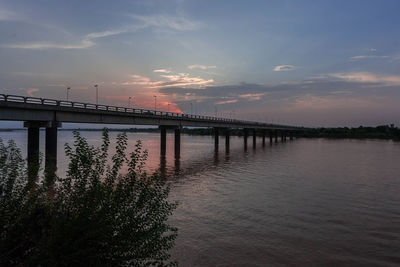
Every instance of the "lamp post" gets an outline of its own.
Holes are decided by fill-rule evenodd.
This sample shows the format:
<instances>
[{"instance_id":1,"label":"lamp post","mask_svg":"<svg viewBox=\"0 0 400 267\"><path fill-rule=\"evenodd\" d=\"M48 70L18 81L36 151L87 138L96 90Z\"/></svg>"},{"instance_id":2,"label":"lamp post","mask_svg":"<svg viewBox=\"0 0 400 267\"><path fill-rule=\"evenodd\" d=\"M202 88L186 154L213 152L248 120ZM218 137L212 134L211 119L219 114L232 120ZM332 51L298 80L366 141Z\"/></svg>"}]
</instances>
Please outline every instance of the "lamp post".
<instances>
[{"instance_id":1,"label":"lamp post","mask_svg":"<svg viewBox=\"0 0 400 267\"><path fill-rule=\"evenodd\" d=\"M190 105L191 109L191 114L193 114L193 103L191 101Z\"/></svg>"},{"instance_id":2,"label":"lamp post","mask_svg":"<svg viewBox=\"0 0 400 267\"><path fill-rule=\"evenodd\" d=\"M96 89L96 106L98 103L98 86L96 83L94 86Z\"/></svg>"},{"instance_id":3,"label":"lamp post","mask_svg":"<svg viewBox=\"0 0 400 267\"><path fill-rule=\"evenodd\" d=\"M168 102L167 107L167 112L169 112L170 102Z\"/></svg>"},{"instance_id":4,"label":"lamp post","mask_svg":"<svg viewBox=\"0 0 400 267\"><path fill-rule=\"evenodd\" d=\"M129 96L128 104L128 108L132 107L131 106L131 98L133 97Z\"/></svg>"},{"instance_id":5,"label":"lamp post","mask_svg":"<svg viewBox=\"0 0 400 267\"><path fill-rule=\"evenodd\" d=\"M154 95L153 98L154 96L154 102L155 112L157 110L156 101L156 97L158 96Z\"/></svg>"},{"instance_id":6,"label":"lamp post","mask_svg":"<svg viewBox=\"0 0 400 267\"><path fill-rule=\"evenodd\" d=\"M69 87L67 87L66 92L66 99L68 102L69 98L69 92L71 88Z\"/></svg>"}]
</instances>

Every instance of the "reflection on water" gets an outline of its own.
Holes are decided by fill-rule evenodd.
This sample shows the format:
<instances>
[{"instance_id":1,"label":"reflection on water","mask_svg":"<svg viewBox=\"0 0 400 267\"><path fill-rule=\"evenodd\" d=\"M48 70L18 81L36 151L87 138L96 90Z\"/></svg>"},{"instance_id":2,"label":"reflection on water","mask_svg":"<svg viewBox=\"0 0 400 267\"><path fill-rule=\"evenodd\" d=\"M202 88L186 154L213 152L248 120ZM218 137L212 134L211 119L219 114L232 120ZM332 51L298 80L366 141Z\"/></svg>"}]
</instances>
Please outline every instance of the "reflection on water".
<instances>
[{"instance_id":1,"label":"reflection on water","mask_svg":"<svg viewBox=\"0 0 400 267\"><path fill-rule=\"evenodd\" d=\"M400 261L400 163L400 144L389 141L302 139L262 146L259 138L255 149L245 149L243 138L231 137L229 152L224 147L225 142L219 142L220 149L215 152L213 138L209 136L182 136L181 152L180 157L175 157L173 134L167 134L167 154L160 158L159 135L146 133L129 133L128 149L133 150L136 140L141 139L144 147L149 150L148 171L158 170L172 182L171 199L179 201L179 205L170 221L180 229L173 257L179 261L181 266L326 266L396 266ZM70 132L60 132L59 157L59 175L65 172L67 164L63 150L63 143L72 141ZM25 149L26 132L0 133L3 140L12 137ZM82 132L91 144L100 145L101 132ZM110 133L114 141L117 133Z\"/></svg>"}]
</instances>

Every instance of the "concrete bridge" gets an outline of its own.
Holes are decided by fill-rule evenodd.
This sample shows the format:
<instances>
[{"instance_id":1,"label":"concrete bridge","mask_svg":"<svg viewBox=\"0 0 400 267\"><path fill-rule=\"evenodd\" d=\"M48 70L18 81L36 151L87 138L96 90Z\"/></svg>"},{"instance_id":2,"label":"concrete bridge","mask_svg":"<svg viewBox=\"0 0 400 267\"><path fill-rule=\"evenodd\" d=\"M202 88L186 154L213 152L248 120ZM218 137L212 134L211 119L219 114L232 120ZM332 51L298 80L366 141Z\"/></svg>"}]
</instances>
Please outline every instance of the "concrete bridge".
<instances>
[{"instance_id":1,"label":"concrete bridge","mask_svg":"<svg viewBox=\"0 0 400 267\"><path fill-rule=\"evenodd\" d=\"M218 150L219 142L219 134L223 132L225 136L225 147L229 151L230 129L235 128L243 129L244 143L244 148L247 149L247 141L250 130L253 138L253 147L256 147L256 141L257 131L262 137L262 145L265 146L266 135L268 134L270 143L278 141L278 135L284 142L288 136L292 139L294 133L305 130L307 128L293 126L215 117L141 109L121 107L87 103L11 95L0 94L0 120L17 121L23 121L28 130L28 167L38 165L39 143L39 128L46 128L45 147L45 169L47 173L55 173L57 158L57 128L61 126L63 122L68 123L122 124L127 125L152 125L159 126L160 132L160 146L161 156L166 154L166 136L168 128L174 130L175 136L175 154L178 158L180 154L181 132L182 127L213 127L214 133L215 149Z\"/></svg>"}]
</instances>

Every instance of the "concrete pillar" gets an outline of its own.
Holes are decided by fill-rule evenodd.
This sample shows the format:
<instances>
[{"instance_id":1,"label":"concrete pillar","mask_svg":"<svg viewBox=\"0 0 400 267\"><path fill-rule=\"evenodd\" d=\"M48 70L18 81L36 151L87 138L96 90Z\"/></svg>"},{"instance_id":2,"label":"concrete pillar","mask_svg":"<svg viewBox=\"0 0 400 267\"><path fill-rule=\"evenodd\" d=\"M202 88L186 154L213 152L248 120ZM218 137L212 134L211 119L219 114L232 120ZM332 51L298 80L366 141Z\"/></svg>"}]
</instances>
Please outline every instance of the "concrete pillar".
<instances>
[{"instance_id":1,"label":"concrete pillar","mask_svg":"<svg viewBox=\"0 0 400 267\"><path fill-rule=\"evenodd\" d=\"M265 145L266 131L264 130L262 130L262 146L265 147Z\"/></svg>"},{"instance_id":2,"label":"concrete pillar","mask_svg":"<svg viewBox=\"0 0 400 267\"><path fill-rule=\"evenodd\" d=\"M290 137L291 142L293 139L293 131L290 131L289 135Z\"/></svg>"},{"instance_id":3,"label":"concrete pillar","mask_svg":"<svg viewBox=\"0 0 400 267\"><path fill-rule=\"evenodd\" d=\"M176 128L175 131L175 147L174 145L175 151L175 157L178 158L180 157L180 153L181 139L181 132L180 128Z\"/></svg>"},{"instance_id":4,"label":"concrete pillar","mask_svg":"<svg viewBox=\"0 0 400 267\"><path fill-rule=\"evenodd\" d=\"M229 152L230 146L230 129L228 128L226 128L225 133L225 147L227 152Z\"/></svg>"},{"instance_id":5,"label":"concrete pillar","mask_svg":"<svg viewBox=\"0 0 400 267\"><path fill-rule=\"evenodd\" d=\"M49 124L46 128L45 137L45 167L46 183L48 186L52 186L54 182L56 170L57 170L57 126L58 128L57 122L49 122Z\"/></svg>"},{"instance_id":6,"label":"concrete pillar","mask_svg":"<svg viewBox=\"0 0 400 267\"><path fill-rule=\"evenodd\" d=\"M30 187L37 181L38 177L38 172L40 167L39 164L39 136L40 136L39 132L40 128L37 126L28 126L28 137L27 152L28 174L28 179L29 187Z\"/></svg>"},{"instance_id":7,"label":"concrete pillar","mask_svg":"<svg viewBox=\"0 0 400 267\"><path fill-rule=\"evenodd\" d=\"M166 153L166 133L167 129L164 127L160 127L160 153L161 155L165 155Z\"/></svg>"},{"instance_id":8,"label":"concrete pillar","mask_svg":"<svg viewBox=\"0 0 400 267\"><path fill-rule=\"evenodd\" d=\"M244 128L246 129L243 129L244 137L244 149L247 150L247 145L248 133L248 129Z\"/></svg>"},{"instance_id":9,"label":"concrete pillar","mask_svg":"<svg viewBox=\"0 0 400 267\"><path fill-rule=\"evenodd\" d=\"M281 142L284 142L284 132L282 131L280 132L281 138Z\"/></svg>"},{"instance_id":10,"label":"concrete pillar","mask_svg":"<svg viewBox=\"0 0 400 267\"><path fill-rule=\"evenodd\" d=\"M256 129L253 129L253 149L257 148L256 147Z\"/></svg>"},{"instance_id":11,"label":"concrete pillar","mask_svg":"<svg viewBox=\"0 0 400 267\"><path fill-rule=\"evenodd\" d=\"M275 139L275 143L279 142L278 141L278 131L275 131L274 134Z\"/></svg>"},{"instance_id":12,"label":"concrete pillar","mask_svg":"<svg viewBox=\"0 0 400 267\"><path fill-rule=\"evenodd\" d=\"M274 143L273 142L273 131L269 131L269 136L270 144Z\"/></svg>"},{"instance_id":13,"label":"concrete pillar","mask_svg":"<svg viewBox=\"0 0 400 267\"><path fill-rule=\"evenodd\" d=\"M214 137L215 145L215 149L217 152L219 145L219 129L215 127L214 130Z\"/></svg>"}]
</instances>

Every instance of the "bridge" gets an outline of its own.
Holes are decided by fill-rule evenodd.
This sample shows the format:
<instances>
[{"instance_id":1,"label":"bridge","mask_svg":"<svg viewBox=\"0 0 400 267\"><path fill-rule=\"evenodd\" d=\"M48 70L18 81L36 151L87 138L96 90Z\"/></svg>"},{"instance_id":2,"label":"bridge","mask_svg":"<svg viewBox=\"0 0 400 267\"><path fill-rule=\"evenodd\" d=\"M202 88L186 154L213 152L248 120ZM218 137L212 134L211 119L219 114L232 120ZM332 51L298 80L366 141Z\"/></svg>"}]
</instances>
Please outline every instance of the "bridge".
<instances>
[{"instance_id":1,"label":"bridge","mask_svg":"<svg viewBox=\"0 0 400 267\"><path fill-rule=\"evenodd\" d=\"M28 167L38 165L39 145L39 128L45 128L45 169L47 173L55 173L57 158L57 128L61 127L63 123L84 123L138 125L149 125L158 126L160 130L160 151L162 156L166 154L166 135L168 129L175 131L175 157L180 156L181 133L182 127L210 127L214 129L214 137L215 149L218 150L219 142L219 134L223 131L225 135L225 147L229 151L230 129L235 128L243 129L244 148L247 149L247 141L250 131L252 131L253 145L255 149L257 132L262 136L262 145L265 146L266 133L268 133L270 143L278 141L278 135L284 142L288 136L292 140L294 133L305 130L307 128L293 126L216 117L142 109L78 102L13 95L0 94L0 120L17 121L23 121L25 126L28 130L28 144L27 153ZM33 176L38 175L33 172Z\"/></svg>"}]
</instances>

